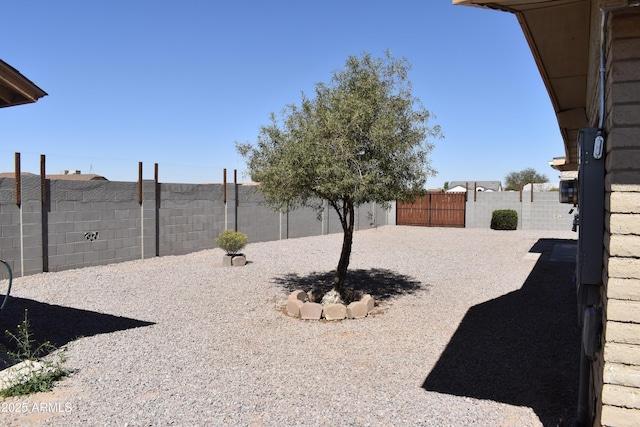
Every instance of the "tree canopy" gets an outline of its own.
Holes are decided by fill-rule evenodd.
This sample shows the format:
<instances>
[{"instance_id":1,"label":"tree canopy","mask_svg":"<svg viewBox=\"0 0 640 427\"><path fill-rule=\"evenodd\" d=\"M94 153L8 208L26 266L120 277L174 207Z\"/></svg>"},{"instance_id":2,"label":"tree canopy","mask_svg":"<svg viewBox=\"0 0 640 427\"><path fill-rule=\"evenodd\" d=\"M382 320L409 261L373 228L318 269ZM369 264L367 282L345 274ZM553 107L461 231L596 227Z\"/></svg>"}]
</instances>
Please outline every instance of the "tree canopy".
<instances>
[{"instance_id":1,"label":"tree canopy","mask_svg":"<svg viewBox=\"0 0 640 427\"><path fill-rule=\"evenodd\" d=\"M534 168L527 168L517 172L511 172L505 176L505 190L520 190L520 184L539 183L545 183L549 181L546 175L537 173Z\"/></svg>"},{"instance_id":2,"label":"tree canopy","mask_svg":"<svg viewBox=\"0 0 640 427\"><path fill-rule=\"evenodd\" d=\"M289 210L308 205L321 213L323 199L338 213L344 232L343 248L334 283L334 290L342 291L350 256L354 222L354 206L373 201L386 205L392 200L410 200L422 190L428 177L436 174L430 163L429 155L433 148L433 139L442 137L439 125L429 126L430 114L412 94L412 86L407 74L411 67L405 59L395 59L388 52L384 58L375 58L366 53L348 58L344 68L333 72L330 82L315 84L315 97L310 98L303 93L300 105L288 104L278 116L272 112L270 124L261 127L256 144L237 144L238 151L247 160L248 172L252 179L258 182L266 203L275 210Z\"/></svg>"}]
</instances>

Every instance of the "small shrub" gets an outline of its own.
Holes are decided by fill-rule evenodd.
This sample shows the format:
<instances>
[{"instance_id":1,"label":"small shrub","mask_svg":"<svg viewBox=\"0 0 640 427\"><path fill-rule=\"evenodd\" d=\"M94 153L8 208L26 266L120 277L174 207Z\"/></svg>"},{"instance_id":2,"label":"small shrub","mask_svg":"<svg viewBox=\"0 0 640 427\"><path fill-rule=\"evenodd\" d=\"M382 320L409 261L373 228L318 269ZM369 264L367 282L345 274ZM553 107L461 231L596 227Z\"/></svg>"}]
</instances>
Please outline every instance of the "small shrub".
<instances>
[{"instance_id":1,"label":"small shrub","mask_svg":"<svg viewBox=\"0 0 640 427\"><path fill-rule=\"evenodd\" d=\"M491 225L491 229L498 230L516 230L518 222L518 216L516 210L495 210L492 214Z\"/></svg>"},{"instance_id":2,"label":"small shrub","mask_svg":"<svg viewBox=\"0 0 640 427\"><path fill-rule=\"evenodd\" d=\"M248 242L248 238L246 234L240 232L229 230L223 230L218 236L215 241L218 246L219 247L226 251L227 255L236 255L245 247Z\"/></svg>"}]
</instances>

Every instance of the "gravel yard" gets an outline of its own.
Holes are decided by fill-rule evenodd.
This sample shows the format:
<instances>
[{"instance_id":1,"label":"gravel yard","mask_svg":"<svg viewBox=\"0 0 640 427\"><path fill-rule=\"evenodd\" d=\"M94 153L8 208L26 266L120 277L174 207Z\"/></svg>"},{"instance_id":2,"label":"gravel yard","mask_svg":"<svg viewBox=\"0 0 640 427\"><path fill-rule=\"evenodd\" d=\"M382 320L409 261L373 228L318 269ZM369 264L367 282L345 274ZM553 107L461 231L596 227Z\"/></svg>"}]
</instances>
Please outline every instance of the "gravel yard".
<instances>
[{"instance_id":1,"label":"gravel yard","mask_svg":"<svg viewBox=\"0 0 640 427\"><path fill-rule=\"evenodd\" d=\"M548 260L555 243L571 243L578 235L569 231L507 231L389 226L355 233L350 269L350 283L370 292L379 303L375 314L364 319L333 322L304 321L286 316L281 310L288 292L326 278L337 264L342 238L341 234L250 244L244 250L250 263L243 267L223 267L221 249L16 278L11 299L0 315L0 328L14 330L27 307L34 332L66 349L66 366L73 373L52 392L0 401L0 424L14 426L171 426L287 426L549 426L573 424L577 399L578 347L572 263Z\"/></svg>"}]
</instances>

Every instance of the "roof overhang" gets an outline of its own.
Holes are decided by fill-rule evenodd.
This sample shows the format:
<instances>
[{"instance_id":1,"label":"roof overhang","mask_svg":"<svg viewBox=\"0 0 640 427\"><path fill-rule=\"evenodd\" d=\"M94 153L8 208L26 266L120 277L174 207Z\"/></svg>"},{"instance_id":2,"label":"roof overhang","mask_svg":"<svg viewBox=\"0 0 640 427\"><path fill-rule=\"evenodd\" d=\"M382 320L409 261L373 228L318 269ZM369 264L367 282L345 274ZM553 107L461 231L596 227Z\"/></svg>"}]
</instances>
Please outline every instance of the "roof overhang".
<instances>
[{"instance_id":1,"label":"roof overhang","mask_svg":"<svg viewBox=\"0 0 640 427\"><path fill-rule=\"evenodd\" d=\"M565 162L556 166L560 170L576 170L578 163L577 141L579 129L588 126L586 111L587 95L587 79L589 67L589 47L591 12L591 0L452 0L453 4L468 5L494 9L514 13L519 21L551 100L564 142Z\"/></svg>"},{"instance_id":2,"label":"roof overhang","mask_svg":"<svg viewBox=\"0 0 640 427\"><path fill-rule=\"evenodd\" d=\"M48 94L46 93L23 75L4 61L0 60L0 108L36 102L39 99Z\"/></svg>"}]
</instances>

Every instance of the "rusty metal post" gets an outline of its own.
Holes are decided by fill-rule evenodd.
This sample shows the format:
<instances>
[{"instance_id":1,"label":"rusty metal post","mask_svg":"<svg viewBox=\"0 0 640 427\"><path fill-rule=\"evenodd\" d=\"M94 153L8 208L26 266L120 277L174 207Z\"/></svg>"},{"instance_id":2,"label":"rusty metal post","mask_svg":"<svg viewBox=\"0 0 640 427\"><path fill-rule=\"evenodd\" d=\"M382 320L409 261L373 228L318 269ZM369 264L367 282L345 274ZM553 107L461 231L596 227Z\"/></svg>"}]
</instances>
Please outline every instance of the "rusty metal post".
<instances>
[{"instance_id":1,"label":"rusty metal post","mask_svg":"<svg viewBox=\"0 0 640 427\"><path fill-rule=\"evenodd\" d=\"M534 186L532 181L531 184L531 192L530 201L533 202L534 200Z\"/></svg>"},{"instance_id":2,"label":"rusty metal post","mask_svg":"<svg viewBox=\"0 0 640 427\"><path fill-rule=\"evenodd\" d=\"M46 205L47 201L46 180L46 156L41 154L40 159L40 173L41 195L41 202L43 206Z\"/></svg>"},{"instance_id":3,"label":"rusty metal post","mask_svg":"<svg viewBox=\"0 0 640 427\"><path fill-rule=\"evenodd\" d=\"M223 170L223 202L226 206L227 198L227 170L225 167Z\"/></svg>"},{"instance_id":4,"label":"rusty metal post","mask_svg":"<svg viewBox=\"0 0 640 427\"><path fill-rule=\"evenodd\" d=\"M239 205L238 200L238 188L237 175L237 171L238 170L234 169L234 198L235 196L234 205L234 230L238 232L238 209Z\"/></svg>"},{"instance_id":5,"label":"rusty metal post","mask_svg":"<svg viewBox=\"0 0 640 427\"><path fill-rule=\"evenodd\" d=\"M474 181L474 202L478 201L477 200L477 183L478 182Z\"/></svg>"},{"instance_id":6,"label":"rusty metal post","mask_svg":"<svg viewBox=\"0 0 640 427\"><path fill-rule=\"evenodd\" d=\"M138 203L142 205L143 199L143 188L142 184L143 178L143 162L139 162L138 165Z\"/></svg>"},{"instance_id":7,"label":"rusty metal post","mask_svg":"<svg viewBox=\"0 0 640 427\"><path fill-rule=\"evenodd\" d=\"M238 170L234 169L234 188L235 204L236 208L238 205L238 188L237 175L237 171Z\"/></svg>"},{"instance_id":8,"label":"rusty metal post","mask_svg":"<svg viewBox=\"0 0 640 427\"><path fill-rule=\"evenodd\" d=\"M160 199L159 176L159 168L158 163L154 163L154 176L155 194L156 204L158 204Z\"/></svg>"},{"instance_id":9,"label":"rusty metal post","mask_svg":"<svg viewBox=\"0 0 640 427\"><path fill-rule=\"evenodd\" d=\"M21 206L21 170L20 153L15 151L14 157L14 161L15 167L14 165L15 173L14 179L15 189L15 202L17 206Z\"/></svg>"},{"instance_id":10,"label":"rusty metal post","mask_svg":"<svg viewBox=\"0 0 640 427\"><path fill-rule=\"evenodd\" d=\"M520 187L519 194L520 192L519 199L520 203L522 203L522 199L523 187L523 183L520 183Z\"/></svg>"}]
</instances>

